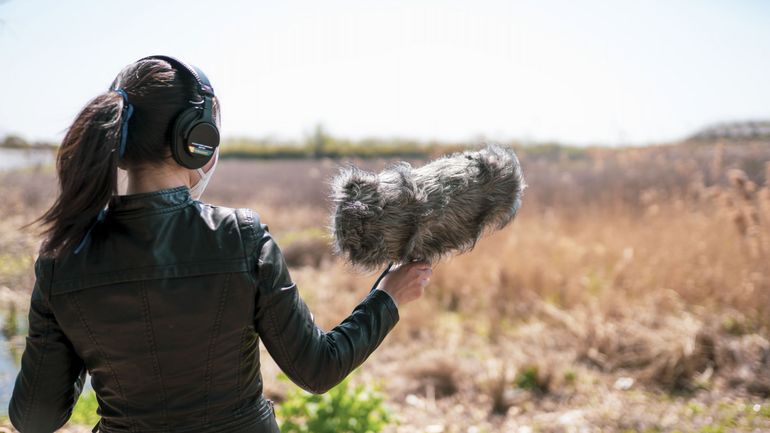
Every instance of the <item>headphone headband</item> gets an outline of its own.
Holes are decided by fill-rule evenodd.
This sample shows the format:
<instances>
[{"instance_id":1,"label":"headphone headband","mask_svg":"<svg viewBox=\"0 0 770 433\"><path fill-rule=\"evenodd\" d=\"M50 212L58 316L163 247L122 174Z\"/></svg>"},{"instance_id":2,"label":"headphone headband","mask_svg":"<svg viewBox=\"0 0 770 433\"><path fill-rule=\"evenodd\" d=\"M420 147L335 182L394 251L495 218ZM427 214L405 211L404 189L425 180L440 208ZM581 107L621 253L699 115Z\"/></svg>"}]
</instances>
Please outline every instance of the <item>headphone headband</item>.
<instances>
[{"instance_id":1,"label":"headphone headband","mask_svg":"<svg viewBox=\"0 0 770 433\"><path fill-rule=\"evenodd\" d=\"M188 64L172 56L160 55L151 55L153 56L148 56L141 59L139 61L155 59L168 61L173 66L177 67L178 69L185 70L194 78L198 86L199 93L203 95L215 96L213 87L204 72L196 66Z\"/></svg>"}]
</instances>

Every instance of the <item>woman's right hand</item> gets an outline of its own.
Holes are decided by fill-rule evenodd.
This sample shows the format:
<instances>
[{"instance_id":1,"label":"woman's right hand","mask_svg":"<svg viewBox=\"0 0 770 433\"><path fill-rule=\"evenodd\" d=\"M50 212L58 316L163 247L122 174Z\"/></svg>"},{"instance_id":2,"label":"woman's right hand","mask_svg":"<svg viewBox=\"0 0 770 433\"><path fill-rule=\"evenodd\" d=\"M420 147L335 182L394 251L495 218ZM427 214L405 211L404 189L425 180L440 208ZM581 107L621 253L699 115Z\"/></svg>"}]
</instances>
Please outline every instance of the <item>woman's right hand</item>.
<instances>
[{"instance_id":1,"label":"woman's right hand","mask_svg":"<svg viewBox=\"0 0 770 433\"><path fill-rule=\"evenodd\" d=\"M429 282L432 272L431 263L423 261L419 261L401 265L394 269L388 272L378 285L377 290L383 290L391 296L396 302L399 307L405 304L415 300L422 296L425 288Z\"/></svg>"}]
</instances>

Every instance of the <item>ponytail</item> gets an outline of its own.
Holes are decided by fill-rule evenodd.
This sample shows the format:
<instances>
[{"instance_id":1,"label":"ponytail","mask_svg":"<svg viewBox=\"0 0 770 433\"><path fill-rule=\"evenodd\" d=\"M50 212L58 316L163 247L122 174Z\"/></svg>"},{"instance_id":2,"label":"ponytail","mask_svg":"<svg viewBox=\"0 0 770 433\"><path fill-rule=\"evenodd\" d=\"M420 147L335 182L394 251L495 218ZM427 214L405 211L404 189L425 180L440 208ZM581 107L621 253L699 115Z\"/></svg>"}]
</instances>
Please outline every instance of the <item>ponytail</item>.
<instances>
[{"instance_id":1,"label":"ponytail","mask_svg":"<svg viewBox=\"0 0 770 433\"><path fill-rule=\"evenodd\" d=\"M56 257L67 251L73 250L84 238L96 219L108 204L112 196L117 193L117 170L123 121L127 110L124 110L125 100L120 93L112 91L95 98L80 112L65 136L58 153L57 166L60 190L58 197L49 210L37 220L44 226L45 239L41 248L41 255Z\"/></svg>"}]
</instances>

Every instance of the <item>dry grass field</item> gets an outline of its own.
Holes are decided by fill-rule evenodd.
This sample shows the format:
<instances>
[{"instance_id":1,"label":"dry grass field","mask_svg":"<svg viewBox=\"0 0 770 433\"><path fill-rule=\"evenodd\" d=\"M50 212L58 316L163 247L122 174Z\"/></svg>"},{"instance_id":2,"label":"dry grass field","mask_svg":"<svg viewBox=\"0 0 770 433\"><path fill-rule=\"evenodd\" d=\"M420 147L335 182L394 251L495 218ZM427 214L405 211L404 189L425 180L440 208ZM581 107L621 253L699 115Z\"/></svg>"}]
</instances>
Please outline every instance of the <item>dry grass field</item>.
<instances>
[{"instance_id":1,"label":"dry grass field","mask_svg":"<svg viewBox=\"0 0 770 433\"><path fill-rule=\"evenodd\" d=\"M751 432L770 431L770 142L720 144L684 144L667 147L519 153L528 185L519 218L507 228L481 240L473 251L437 264L425 298L402 309L399 325L353 379L379 384L397 421L387 432ZM254 208L271 229L291 266L292 275L319 322L326 330L342 320L366 294L377 275L359 275L330 255L328 183L340 163L353 162L377 171L389 161L223 160L204 198L217 205ZM52 199L55 181L51 171L24 171L0 176L0 191L5 203L0 210L0 294L3 302L18 302L23 309L33 281L32 264L39 239L33 233L17 229L38 215ZM276 379L278 369L267 361L263 370L268 396L280 402L290 385Z\"/></svg>"}]
</instances>

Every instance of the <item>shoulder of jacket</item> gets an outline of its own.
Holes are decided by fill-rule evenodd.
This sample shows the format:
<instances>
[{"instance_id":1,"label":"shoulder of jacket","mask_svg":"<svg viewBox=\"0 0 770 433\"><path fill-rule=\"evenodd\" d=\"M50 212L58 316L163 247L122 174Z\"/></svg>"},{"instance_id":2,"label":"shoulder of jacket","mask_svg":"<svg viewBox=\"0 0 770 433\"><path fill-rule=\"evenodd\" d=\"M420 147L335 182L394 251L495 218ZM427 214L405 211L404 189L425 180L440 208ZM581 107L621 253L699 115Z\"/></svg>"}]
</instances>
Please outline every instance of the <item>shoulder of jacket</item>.
<instances>
[{"instance_id":1,"label":"shoulder of jacket","mask_svg":"<svg viewBox=\"0 0 770 433\"><path fill-rule=\"evenodd\" d=\"M50 287L53 280L55 257L47 256L40 252L34 264L34 269L36 281L36 286L47 296L50 292Z\"/></svg>"},{"instance_id":2,"label":"shoulder of jacket","mask_svg":"<svg viewBox=\"0 0 770 433\"><path fill-rule=\"evenodd\" d=\"M268 226L262 223L260 215L250 208L233 208L232 211L236 215L240 228L252 230L254 233L263 234L269 231Z\"/></svg>"},{"instance_id":3,"label":"shoulder of jacket","mask_svg":"<svg viewBox=\"0 0 770 433\"><path fill-rule=\"evenodd\" d=\"M210 213L212 218L218 220L217 225L227 220L229 224L237 225L237 229L240 234L245 250L253 255L259 256L263 247L268 241L272 240L268 225L263 222L259 214L251 208L233 208L198 202L199 209L205 213Z\"/></svg>"},{"instance_id":4,"label":"shoulder of jacket","mask_svg":"<svg viewBox=\"0 0 770 433\"><path fill-rule=\"evenodd\" d=\"M252 227L256 229L263 227L267 231L267 227L261 224L260 218L258 214L249 208L234 208L201 202L196 202L196 206L201 214L208 214L211 219L219 223L229 220L232 222L236 222L241 230Z\"/></svg>"},{"instance_id":5,"label":"shoulder of jacket","mask_svg":"<svg viewBox=\"0 0 770 433\"><path fill-rule=\"evenodd\" d=\"M238 221L239 229L248 245L247 247L258 254L265 242L272 238L267 224L263 223L259 214L254 210L247 208L237 208L233 210Z\"/></svg>"}]
</instances>

